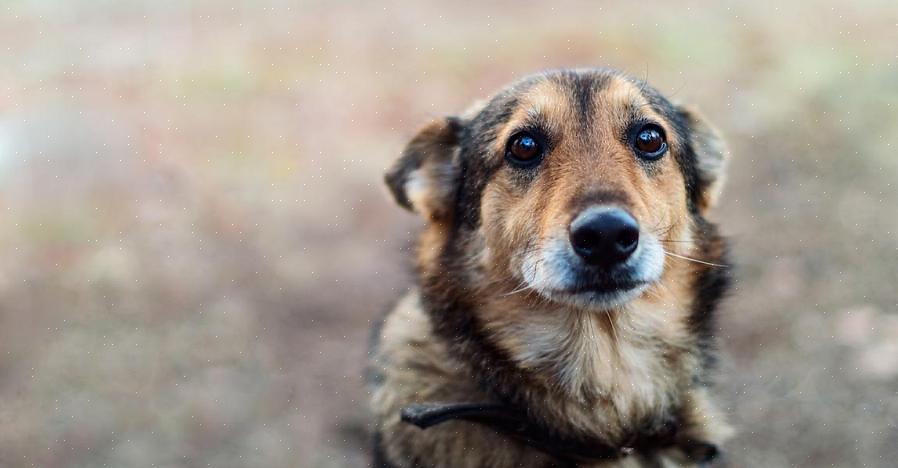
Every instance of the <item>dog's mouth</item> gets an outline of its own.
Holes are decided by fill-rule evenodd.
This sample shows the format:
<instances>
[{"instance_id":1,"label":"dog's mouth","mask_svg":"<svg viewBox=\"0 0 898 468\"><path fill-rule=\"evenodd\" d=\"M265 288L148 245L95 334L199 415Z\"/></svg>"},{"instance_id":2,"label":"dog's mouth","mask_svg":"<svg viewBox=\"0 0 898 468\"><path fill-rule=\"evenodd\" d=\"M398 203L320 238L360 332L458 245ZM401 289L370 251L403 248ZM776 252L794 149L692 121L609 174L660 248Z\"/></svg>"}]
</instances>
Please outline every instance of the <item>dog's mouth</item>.
<instances>
[{"instance_id":1,"label":"dog's mouth","mask_svg":"<svg viewBox=\"0 0 898 468\"><path fill-rule=\"evenodd\" d=\"M648 281L632 281L595 282L583 284L568 288L543 291L544 295L553 300L586 308L609 309L619 307L640 296L652 283Z\"/></svg>"},{"instance_id":2,"label":"dog's mouth","mask_svg":"<svg viewBox=\"0 0 898 468\"><path fill-rule=\"evenodd\" d=\"M588 282L568 288L552 290L556 294L593 294L597 295L622 293L643 287L647 287L650 283L646 281L630 280L624 281L600 281Z\"/></svg>"},{"instance_id":3,"label":"dog's mouth","mask_svg":"<svg viewBox=\"0 0 898 468\"><path fill-rule=\"evenodd\" d=\"M585 309L606 310L620 307L642 295L645 291L660 279L664 263L663 252L659 243L646 239L629 261L610 269L597 268L583 264L560 243L543 248L536 257L522 268L524 279L528 286L547 299Z\"/></svg>"}]
</instances>

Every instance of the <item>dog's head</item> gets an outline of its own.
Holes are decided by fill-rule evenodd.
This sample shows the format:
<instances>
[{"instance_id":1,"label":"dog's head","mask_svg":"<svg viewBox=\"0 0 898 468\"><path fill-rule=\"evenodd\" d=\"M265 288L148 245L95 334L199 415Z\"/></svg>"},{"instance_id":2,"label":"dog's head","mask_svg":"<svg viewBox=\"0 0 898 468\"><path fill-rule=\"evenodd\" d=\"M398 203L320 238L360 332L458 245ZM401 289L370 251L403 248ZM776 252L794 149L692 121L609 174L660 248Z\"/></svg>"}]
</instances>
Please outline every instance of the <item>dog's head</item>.
<instances>
[{"instance_id":1,"label":"dog's head","mask_svg":"<svg viewBox=\"0 0 898 468\"><path fill-rule=\"evenodd\" d=\"M688 256L704 213L714 204L721 179L725 152L718 135L693 112L673 104L642 82L609 70L575 70L544 73L519 81L464 115L435 121L419 132L385 178L399 204L422 215L448 239L464 239L465 248L457 252L467 264L481 267L491 284L503 283L509 291L517 288L533 290L543 299L591 309L609 309L629 302L663 277L667 255Z\"/></svg>"}]
</instances>

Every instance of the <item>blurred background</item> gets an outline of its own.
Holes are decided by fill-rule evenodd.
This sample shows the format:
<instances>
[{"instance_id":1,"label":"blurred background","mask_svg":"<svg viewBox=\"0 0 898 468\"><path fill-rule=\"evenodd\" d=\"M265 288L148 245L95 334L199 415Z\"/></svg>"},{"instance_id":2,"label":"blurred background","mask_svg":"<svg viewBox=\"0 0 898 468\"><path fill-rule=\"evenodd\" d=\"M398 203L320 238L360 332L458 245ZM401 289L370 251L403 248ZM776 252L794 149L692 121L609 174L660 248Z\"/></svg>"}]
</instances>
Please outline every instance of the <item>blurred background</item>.
<instances>
[{"instance_id":1,"label":"blurred background","mask_svg":"<svg viewBox=\"0 0 898 468\"><path fill-rule=\"evenodd\" d=\"M542 68L608 65L644 78L675 100L694 104L727 135L734 154L726 192L715 216L734 241L739 281L721 316L722 355L717 391L740 434L727 448L732 466L893 467L898 459L898 87L898 10L892 0L792 2L467 2L111 1L4 0L0 5L0 417L0 467L361 467L367 465L367 396L362 380L369 326L411 282L409 253L421 221L392 204L381 185L381 174L420 125L437 116L454 113L517 78Z\"/></svg>"}]
</instances>

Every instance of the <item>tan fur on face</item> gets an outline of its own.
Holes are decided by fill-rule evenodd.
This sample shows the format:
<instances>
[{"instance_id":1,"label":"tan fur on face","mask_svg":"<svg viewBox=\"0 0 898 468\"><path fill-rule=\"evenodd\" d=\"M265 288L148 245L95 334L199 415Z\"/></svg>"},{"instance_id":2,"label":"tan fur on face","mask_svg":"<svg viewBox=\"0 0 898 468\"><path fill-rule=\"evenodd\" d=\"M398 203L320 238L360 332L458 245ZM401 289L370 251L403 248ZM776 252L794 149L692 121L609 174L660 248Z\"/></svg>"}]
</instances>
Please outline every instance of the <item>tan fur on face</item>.
<instances>
[{"instance_id":1,"label":"tan fur on face","mask_svg":"<svg viewBox=\"0 0 898 468\"><path fill-rule=\"evenodd\" d=\"M673 158L668 155L652 165L652 176L648 175L627 144L618 137L624 132L634 108L647 120L670 125L651 109L637 87L622 78L614 78L610 84L595 96L592 126L584 132L578 125L570 91L556 82L548 81L535 86L521 97L519 107L510 120L499 132L496 145L502 145L524 121L539 119L554 140L554 146L543 162L535 180L525 186L517 182L521 176L510 169L501 170L484 191L482 206L484 233L489 251L488 264L494 268L497 277L507 277L509 272L523 287L526 274L525 254L547 248L548 242L564 237L567 226L577 213L571 207L596 192L616 194L625 201L620 207L630 212L649 234L653 234L671 250L682 255L690 249L683 178ZM671 151L677 150L683 145L668 131ZM501 157L502 152L497 146L494 157Z\"/></svg>"}]
</instances>

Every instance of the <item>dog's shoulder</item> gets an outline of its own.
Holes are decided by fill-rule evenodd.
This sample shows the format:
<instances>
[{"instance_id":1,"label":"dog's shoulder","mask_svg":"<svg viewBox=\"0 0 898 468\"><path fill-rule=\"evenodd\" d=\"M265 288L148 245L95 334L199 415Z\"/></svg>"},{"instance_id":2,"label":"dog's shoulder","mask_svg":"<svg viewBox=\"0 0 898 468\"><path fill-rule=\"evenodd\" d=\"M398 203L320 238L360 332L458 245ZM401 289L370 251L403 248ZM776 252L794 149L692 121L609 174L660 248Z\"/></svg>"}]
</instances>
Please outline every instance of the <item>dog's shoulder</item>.
<instances>
[{"instance_id":1,"label":"dog's shoulder","mask_svg":"<svg viewBox=\"0 0 898 468\"><path fill-rule=\"evenodd\" d=\"M416 404L435 402L487 402L491 399L477 384L471 369L463 360L454 356L444 340L434 333L430 317L422 304L419 290L413 289L401 298L376 329L371 359L372 371L379 376L375 385L371 387L372 408L378 422L375 431L376 450L382 462L392 463L396 466L414 465L427 459L427 466L453 466L461 453L471 458L463 466L551 466L551 460L548 456L510 440L488 427L464 421L452 421L424 430L402 421L399 416L403 408Z\"/></svg>"},{"instance_id":2,"label":"dog's shoulder","mask_svg":"<svg viewBox=\"0 0 898 468\"><path fill-rule=\"evenodd\" d=\"M436 398L458 397L461 393L475 391L468 385L462 387L462 380L468 383L469 379L458 379L462 375L469 376L469 370L463 361L453 358L445 342L434 334L431 319L423 307L419 290L411 289L396 304L383 320L382 324L375 327L372 339L373 345L370 354L373 369L382 383L386 381L391 389L402 388L401 392L409 391L422 401L431 401Z\"/></svg>"}]
</instances>

